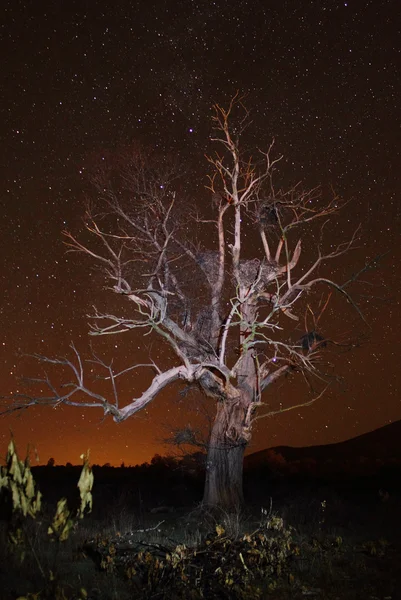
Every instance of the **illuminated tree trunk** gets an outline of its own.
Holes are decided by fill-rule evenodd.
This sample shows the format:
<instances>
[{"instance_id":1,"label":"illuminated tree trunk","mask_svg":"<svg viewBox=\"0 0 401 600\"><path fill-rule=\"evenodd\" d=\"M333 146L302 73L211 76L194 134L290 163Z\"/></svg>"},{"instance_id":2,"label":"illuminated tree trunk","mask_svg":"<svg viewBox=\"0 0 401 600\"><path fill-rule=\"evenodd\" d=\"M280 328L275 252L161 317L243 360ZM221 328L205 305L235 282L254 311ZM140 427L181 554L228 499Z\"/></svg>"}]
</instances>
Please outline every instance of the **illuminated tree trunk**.
<instances>
[{"instance_id":1,"label":"illuminated tree trunk","mask_svg":"<svg viewBox=\"0 0 401 600\"><path fill-rule=\"evenodd\" d=\"M234 402L218 401L217 412L211 434L208 450L206 468L206 477L203 502L205 507L217 507L226 510L234 510L244 503L243 490L243 466L244 452L249 439L246 433L246 421L247 409L246 404L237 398Z\"/></svg>"}]
</instances>

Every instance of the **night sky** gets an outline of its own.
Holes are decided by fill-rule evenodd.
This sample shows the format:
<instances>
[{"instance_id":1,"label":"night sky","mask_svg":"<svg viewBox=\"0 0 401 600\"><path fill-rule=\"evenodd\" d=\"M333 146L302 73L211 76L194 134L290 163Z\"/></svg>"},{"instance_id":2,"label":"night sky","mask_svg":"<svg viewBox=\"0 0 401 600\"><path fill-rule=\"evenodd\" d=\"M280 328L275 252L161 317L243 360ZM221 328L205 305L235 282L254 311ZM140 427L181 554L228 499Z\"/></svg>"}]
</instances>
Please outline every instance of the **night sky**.
<instances>
[{"instance_id":1,"label":"night sky","mask_svg":"<svg viewBox=\"0 0 401 600\"><path fill-rule=\"evenodd\" d=\"M226 104L237 90L247 94L246 103L252 114L252 131L261 148L275 136L277 151L284 154L283 175L289 186L302 178L307 186L332 185L339 194L350 200L340 220L344 240L361 223L364 235L358 251L342 259L339 270L348 276L368 259L387 250L378 270L369 274L370 287L357 297L371 326L369 343L341 356L337 371L345 380L314 406L260 421L250 451L283 444L297 446L327 443L348 439L401 418L399 342L400 326L400 107L400 0L317 0L309 2L258 0L95 1L71 0L63 2L6 0L2 5L0 25L0 196L2 215L0 244L2 300L0 306L1 341L0 376L2 396L21 388L15 376L41 374L41 367L17 354L38 352L50 356L68 355L72 340L84 355L89 348L87 317L93 304L106 310L115 301L104 289L104 281L85 257L67 253L60 233L66 228L77 235L82 225L84 191L88 189L86 174L89 166L114 149L140 142L163 153L177 155L188 170L188 184L195 201L203 201L205 180L196 176L209 148L211 107L214 102ZM93 463L135 464L150 460L154 454L168 452L161 442L172 425L189 423L183 402L177 405L177 388L172 388L151 404L148 411L118 425L95 410L35 408L0 419L0 451L4 455L11 428L22 453L29 442L37 448L42 463L54 456L56 463L79 462L79 455L90 446ZM103 352L124 367L142 358L139 338L109 337L98 342ZM277 403L303 400L307 395L300 381L274 387ZM122 398L142 389L140 376L123 385ZM337 314L340 336L350 326Z\"/></svg>"}]
</instances>

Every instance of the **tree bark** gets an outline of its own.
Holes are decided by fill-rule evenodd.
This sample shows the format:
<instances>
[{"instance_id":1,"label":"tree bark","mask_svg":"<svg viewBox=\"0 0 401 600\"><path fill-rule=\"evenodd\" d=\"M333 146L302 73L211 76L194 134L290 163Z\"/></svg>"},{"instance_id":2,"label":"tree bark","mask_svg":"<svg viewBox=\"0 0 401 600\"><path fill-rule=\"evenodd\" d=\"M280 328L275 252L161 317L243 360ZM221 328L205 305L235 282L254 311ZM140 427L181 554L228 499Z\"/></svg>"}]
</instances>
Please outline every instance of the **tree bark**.
<instances>
[{"instance_id":1,"label":"tree bark","mask_svg":"<svg viewBox=\"0 0 401 600\"><path fill-rule=\"evenodd\" d=\"M243 488L243 464L244 452L248 442L246 434L246 420L247 408L245 399L240 397L232 401L219 401L216 415L211 434L208 450L206 468L206 476L203 505L208 508L218 508L229 511L238 509L244 503Z\"/></svg>"}]
</instances>

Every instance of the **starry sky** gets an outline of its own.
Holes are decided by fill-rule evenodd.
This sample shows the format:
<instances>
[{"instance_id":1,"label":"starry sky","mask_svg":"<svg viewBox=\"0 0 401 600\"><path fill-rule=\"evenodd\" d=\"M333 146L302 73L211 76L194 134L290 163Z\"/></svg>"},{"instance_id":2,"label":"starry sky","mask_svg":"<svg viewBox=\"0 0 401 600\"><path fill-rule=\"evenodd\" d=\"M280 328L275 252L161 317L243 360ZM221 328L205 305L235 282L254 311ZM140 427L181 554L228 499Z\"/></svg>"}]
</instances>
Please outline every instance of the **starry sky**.
<instances>
[{"instance_id":1,"label":"starry sky","mask_svg":"<svg viewBox=\"0 0 401 600\"><path fill-rule=\"evenodd\" d=\"M264 148L274 136L279 153L283 153L282 176L290 185L301 179L308 185L332 185L340 195L351 200L339 222L346 237L361 223L364 237L352 261L361 267L367 259L386 251L378 270L369 276L369 294L358 297L371 327L369 343L341 357L337 368L345 382L312 407L260 421L250 451L278 445L303 446L345 440L401 418L399 351L400 311L400 99L400 20L398 0L300 1L245 0L89 1L4 0L0 23L0 120L1 283L0 394L6 395L20 388L15 376L39 374L39 367L18 354L35 352L52 356L67 356L72 340L84 355L88 348L87 316L93 304L105 308L112 301L86 259L66 253L61 234L63 229L80 232L87 168L105 153L136 142L179 157L189 174L193 197L201 199L206 181L199 167L209 146L211 107L216 101L225 105L237 90L248 95L246 103L251 112L256 145ZM135 464L147 461L157 452L166 453L162 441L170 427L190 420L174 388L153 402L148 411L118 425L98 412L73 408L44 409L39 407L0 418L0 449L4 455L11 429L22 452L29 443L37 448L41 463L54 456L56 463L79 462L79 455L90 446L93 463ZM116 338L99 341L103 351L125 367L142 355L139 338L127 341ZM296 382L274 388L278 402L303 399L306 391ZM140 377L127 383L121 394L130 396L141 383ZM346 257L338 267L345 275L352 273L351 257ZM339 312L338 327L344 327Z\"/></svg>"}]
</instances>

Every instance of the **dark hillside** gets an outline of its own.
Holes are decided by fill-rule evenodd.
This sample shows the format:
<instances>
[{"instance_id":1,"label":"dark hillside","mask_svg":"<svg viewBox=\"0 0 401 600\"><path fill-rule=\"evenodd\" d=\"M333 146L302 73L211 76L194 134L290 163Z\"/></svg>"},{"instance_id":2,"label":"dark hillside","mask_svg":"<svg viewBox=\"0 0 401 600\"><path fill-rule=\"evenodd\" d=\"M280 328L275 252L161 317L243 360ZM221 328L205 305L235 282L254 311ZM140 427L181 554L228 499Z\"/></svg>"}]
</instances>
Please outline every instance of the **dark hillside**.
<instances>
[{"instance_id":1,"label":"dark hillside","mask_svg":"<svg viewBox=\"0 0 401 600\"><path fill-rule=\"evenodd\" d=\"M358 461L362 458L372 461L379 461L383 463L390 463L396 461L401 461L401 421L397 421L381 428L346 441L327 445L304 447L300 448L287 446L280 446L272 449L260 451L247 456L245 462L245 468L256 468L265 464L272 451L282 456L288 462L310 459L314 460L318 463L329 461L337 462L344 461Z\"/></svg>"}]
</instances>

